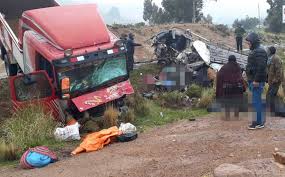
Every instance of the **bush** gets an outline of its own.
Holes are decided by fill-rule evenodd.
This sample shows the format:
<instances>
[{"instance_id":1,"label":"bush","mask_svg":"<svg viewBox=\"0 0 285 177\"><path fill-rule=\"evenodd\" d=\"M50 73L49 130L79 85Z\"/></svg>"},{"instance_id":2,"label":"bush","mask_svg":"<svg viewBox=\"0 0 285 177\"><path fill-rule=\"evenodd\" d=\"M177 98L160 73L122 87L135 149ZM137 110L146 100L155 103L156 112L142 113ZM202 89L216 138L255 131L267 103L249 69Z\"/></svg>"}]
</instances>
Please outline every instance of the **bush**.
<instances>
[{"instance_id":1,"label":"bush","mask_svg":"<svg viewBox=\"0 0 285 177\"><path fill-rule=\"evenodd\" d=\"M186 95L190 97L191 98L195 98L193 97L197 98L200 98L202 93L202 87L199 86L195 84L192 84L188 89L186 92Z\"/></svg>"},{"instance_id":2,"label":"bush","mask_svg":"<svg viewBox=\"0 0 285 177\"><path fill-rule=\"evenodd\" d=\"M44 112L42 107L38 106L30 105L29 107L20 110L15 113L12 118L5 121L2 127L2 134L5 141L16 146L17 149L19 150L18 153L21 153L27 149L33 147L41 145L45 145L50 142L54 140L55 141L53 133L55 128L56 124L52 117L51 113Z\"/></svg>"},{"instance_id":3,"label":"bush","mask_svg":"<svg viewBox=\"0 0 285 177\"><path fill-rule=\"evenodd\" d=\"M208 88L210 89L205 89L202 91L202 95L199 103L199 107L202 108L206 108L214 101L215 95L214 89L210 88L212 89Z\"/></svg>"},{"instance_id":4,"label":"bush","mask_svg":"<svg viewBox=\"0 0 285 177\"><path fill-rule=\"evenodd\" d=\"M177 107L184 106L184 102L185 94L181 93L183 92L176 91L172 91L174 92L169 92L163 93L160 97L161 102L162 106L171 107Z\"/></svg>"},{"instance_id":5,"label":"bush","mask_svg":"<svg viewBox=\"0 0 285 177\"><path fill-rule=\"evenodd\" d=\"M127 106L131 107L132 108L133 108L135 115L144 116L142 117L149 115L150 113L150 106L147 100L143 98L140 94L136 92L136 93L129 97L128 98L126 102Z\"/></svg>"},{"instance_id":6,"label":"bush","mask_svg":"<svg viewBox=\"0 0 285 177\"><path fill-rule=\"evenodd\" d=\"M16 150L15 145L11 144L7 144L3 141L1 142L0 143L0 162L3 161L3 162L6 161L12 161L17 159Z\"/></svg>"},{"instance_id":7,"label":"bush","mask_svg":"<svg viewBox=\"0 0 285 177\"><path fill-rule=\"evenodd\" d=\"M118 120L119 114L118 110L113 107L114 106L109 106L104 113L103 118L103 123L105 128L111 128L109 127L117 126L118 124Z\"/></svg>"},{"instance_id":8,"label":"bush","mask_svg":"<svg viewBox=\"0 0 285 177\"><path fill-rule=\"evenodd\" d=\"M0 82L0 101L8 102L6 101L11 99L10 98L9 92L10 94L9 88L8 79L1 79Z\"/></svg>"},{"instance_id":9,"label":"bush","mask_svg":"<svg viewBox=\"0 0 285 177\"><path fill-rule=\"evenodd\" d=\"M135 120L135 114L133 109L129 109L126 114L122 116L123 121L126 123L133 123Z\"/></svg>"},{"instance_id":10,"label":"bush","mask_svg":"<svg viewBox=\"0 0 285 177\"><path fill-rule=\"evenodd\" d=\"M136 23L134 26L137 28L144 27L145 25L145 23L143 22L139 22L141 23Z\"/></svg>"},{"instance_id":11,"label":"bush","mask_svg":"<svg viewBox=\"0 0 285 177\"><path fill-rule=\"evenodd\" d=\"M223 37L224 36L230 36L230 31L227 25L219 24L220 25L216 25L210 28L214 31L217 31L221 33Z\"/></svg>"}]
</instances>

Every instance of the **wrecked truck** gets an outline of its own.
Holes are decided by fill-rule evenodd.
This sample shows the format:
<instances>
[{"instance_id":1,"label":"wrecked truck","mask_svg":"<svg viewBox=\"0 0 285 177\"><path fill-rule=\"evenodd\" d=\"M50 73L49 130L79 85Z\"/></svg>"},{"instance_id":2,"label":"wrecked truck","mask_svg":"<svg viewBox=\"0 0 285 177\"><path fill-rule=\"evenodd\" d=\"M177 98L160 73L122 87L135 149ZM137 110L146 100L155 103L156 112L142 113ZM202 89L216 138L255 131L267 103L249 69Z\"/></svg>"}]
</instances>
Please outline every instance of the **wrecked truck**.
<instances>
[{"instance_id":1,"label":"wrecked truck","mask_svg":"<svg viewBox=\"0 0 285 177\"><path fill-rule=\"evenodd\" d=\"M214 73L219 71L223 64L227 63L229 55L236 55L237 61L243 70L245 68L247 60L247 56L236 52L230 48L226 48L220 45L215 44L204 38L188 30L178 29L174 28L169 30L164 30L152 37L152 47L154 47L154 52L157 62L161 67L161 78L157 77L157 85L167 87L171 90L183 89L189 85L194 83L206 87L213 85L213 77L208 77Z\"/></svg>"},{"instance_id":2,"label":"wrecked truck","mask_svg":"<svg viewBox=\"0 0 285 177\"><path fill-rule=\"evenodd\" d=\"M118 106L122 106L124 97L134 92L133 88L129 80L129 74L126 68L126 49L124 43L108 30L97 9L95 4L84 5L58 6L25 11L19 21L19 34L17 38L13 32L2 14L0 14L0 38L1 58L4 60L9 81L11 97L15 109L21 108L31 103L41 103L49 110L51 110L55 118L60 121L65 122L67 115L77 119L84 117L96 116L104 111L106 104L112 103Z\"/></svg>"}]
</instances>

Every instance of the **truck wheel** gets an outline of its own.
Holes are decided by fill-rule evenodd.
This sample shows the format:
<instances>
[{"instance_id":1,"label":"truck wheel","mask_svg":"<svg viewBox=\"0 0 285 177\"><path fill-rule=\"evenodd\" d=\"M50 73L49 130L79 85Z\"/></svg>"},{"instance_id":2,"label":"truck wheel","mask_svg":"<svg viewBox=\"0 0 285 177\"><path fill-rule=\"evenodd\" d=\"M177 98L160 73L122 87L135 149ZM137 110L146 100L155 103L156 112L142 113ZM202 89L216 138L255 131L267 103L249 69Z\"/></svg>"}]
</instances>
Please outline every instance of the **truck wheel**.
<instances>
[{"instance_id":1,"label":"truck wheel","mask_svg":"<svg viewBox=\"0 0 285 177\"><path fill-rule=\"evenodd\" d=\"M17 64L10 64L8 59L8 55L6 54L4 54L5 67L7 76L13 76L17 75L18 72L18 68Z\"/></svg>"}]
</instances>

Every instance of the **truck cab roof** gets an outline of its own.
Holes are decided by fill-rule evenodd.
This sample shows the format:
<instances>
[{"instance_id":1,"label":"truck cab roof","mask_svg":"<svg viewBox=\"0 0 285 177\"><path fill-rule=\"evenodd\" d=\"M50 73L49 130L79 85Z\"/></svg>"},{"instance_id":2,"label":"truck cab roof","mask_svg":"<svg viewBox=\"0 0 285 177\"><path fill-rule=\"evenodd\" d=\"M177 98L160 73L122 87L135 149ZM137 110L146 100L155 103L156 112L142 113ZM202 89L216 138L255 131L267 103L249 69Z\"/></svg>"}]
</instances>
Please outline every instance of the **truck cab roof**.
<instances>
[{"instance_id":1,"label":"truck cab roof","mask_svg":"<svg viewBox=\"0 0 285 177\"><path fill-rule=\"evenodd\" d=\"M24 12L22 16L23 26L36 32L44 37L55 47L59 50L74 49L78 49L106 44L111 42L110 32L108 30L103 20L98 11L96 4L86 4L82 5L59 6L39 9L31 10Z\"/></svg>"}]
</instances>

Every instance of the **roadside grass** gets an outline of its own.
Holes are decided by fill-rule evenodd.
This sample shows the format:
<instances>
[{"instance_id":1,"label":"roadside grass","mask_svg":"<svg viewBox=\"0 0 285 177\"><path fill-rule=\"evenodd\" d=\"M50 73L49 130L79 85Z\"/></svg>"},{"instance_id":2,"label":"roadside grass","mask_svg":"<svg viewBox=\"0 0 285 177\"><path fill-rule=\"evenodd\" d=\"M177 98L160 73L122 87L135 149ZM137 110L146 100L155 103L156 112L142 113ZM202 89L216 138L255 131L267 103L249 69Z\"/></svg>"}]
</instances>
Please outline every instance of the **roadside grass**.
<instances>
[{"instance_id":1,"label":"roadside grass","mask_svg":"<svg viewBox=\"0 0 285 177\"><path fill-rule=\"evenodd\" d=\"M3 101L7 102L7 100L10 100L10 94L9 96L10 91L9 93L8 79L1 79L0 82L0 101Z\"/></svg>"},{"instance_id":2,"label":"roadside grass","mask_svg":"<svg viewBox=\"0 0 285 177\"><path fill-rule=\"evenodd\" d=\"M142 97L139 92L144 91L148 91L154 88L148 87L144 80L147 76L153 77L159 73L159 67L155 64L142 65L139 69L133 71L130 76L131 82L136 92L135 94L128 98L127 104L135 110L135 119L134 123L138 130L142 132L157 126L161 126L166 124L171 123L184 119L190 119L190 118L203 116L208 114L205 108L194 108L179 106L183 100L183 96L187 94L174 92L166 93L162 93L157 99L153 100L149 100ZM201 94L198 90L198 86L193 86L188 94L198 96ZM173 104L177 104L176 106Z\"/></svg>"},{"instance_id":3,"label":"roadside grass","mask_svg":"<svg viewBox=\"0 0 285 177\"><path fill-rule=\"evenodd\" d=\"M149 115L143 116L137 116L135 122L136 127L137 125L138 130L142 132L154 127L163 125L185 119L189 119L195 117L203 116L208 114L208 112L204 109L189 109L191 108L175 109L162 107L158 104L153 101L149 100L147 100L151 107L151 111Z\"/></svg>"},{"instance_id":4,"label":"roadside grass","mask_svg":"<svg viewBox=\"0 0 285 177\"><path fill-rule=\"evenodd\" d=\"M8 143L12 145L16 148L15 155L18 159L24 151L31 147L46 145L50 146L53 145L58 146L58 142L54 138L53 133L57 123L53 120L52 115L44 112L42 106L29 106L28 108L22 109L14 114L12 118L5 120L1 126L1 142Z\"/></svg>"}]
</instances>

